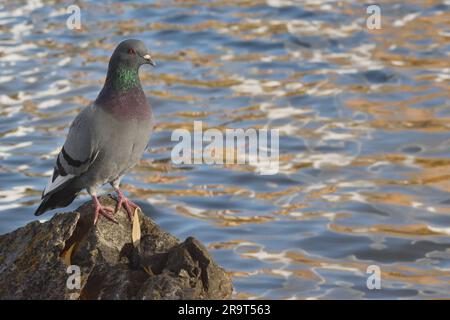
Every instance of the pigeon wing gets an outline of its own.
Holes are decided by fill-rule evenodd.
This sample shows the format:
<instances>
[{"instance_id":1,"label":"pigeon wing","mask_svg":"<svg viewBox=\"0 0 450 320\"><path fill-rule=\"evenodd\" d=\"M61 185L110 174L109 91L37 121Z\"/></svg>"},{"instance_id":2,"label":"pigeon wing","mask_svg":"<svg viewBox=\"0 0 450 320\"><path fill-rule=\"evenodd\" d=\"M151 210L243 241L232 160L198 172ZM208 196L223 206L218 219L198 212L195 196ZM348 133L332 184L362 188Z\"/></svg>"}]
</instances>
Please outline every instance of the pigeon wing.
<instances>
[{"instance_id":1,"label":"pigeon wing","mask_svg":"<svg viewBox=\"0 0 450 320\"><path fill-rule=\"evenodd\" d=\"M92 107L87 107L76 117L71 125L67 138L57 158L53 174L43 192L42 197L43 197L57 190L71 180L83 174L93 162L98 154L96 150L94 140L93 120L94 112Z\"/></svg>"}]
</instances>

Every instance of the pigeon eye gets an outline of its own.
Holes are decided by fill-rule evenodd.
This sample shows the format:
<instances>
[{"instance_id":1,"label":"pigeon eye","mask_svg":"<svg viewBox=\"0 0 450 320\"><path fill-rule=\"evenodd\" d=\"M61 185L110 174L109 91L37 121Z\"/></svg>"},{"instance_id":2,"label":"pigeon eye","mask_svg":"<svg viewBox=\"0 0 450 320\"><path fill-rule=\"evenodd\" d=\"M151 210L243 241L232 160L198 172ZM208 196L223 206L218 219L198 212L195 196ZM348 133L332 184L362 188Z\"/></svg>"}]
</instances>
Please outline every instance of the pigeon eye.
<instances>
[{"instance_id":1,"label":"pigeon eye","mask_svg":"<svg viewBox=\"0 0 450 320\"><path fill-rule=\"evenodd\" d=\"M135 54L135 50L132 48L131 47L128 51L129 54Z\"/></svg>"}]
</instances>

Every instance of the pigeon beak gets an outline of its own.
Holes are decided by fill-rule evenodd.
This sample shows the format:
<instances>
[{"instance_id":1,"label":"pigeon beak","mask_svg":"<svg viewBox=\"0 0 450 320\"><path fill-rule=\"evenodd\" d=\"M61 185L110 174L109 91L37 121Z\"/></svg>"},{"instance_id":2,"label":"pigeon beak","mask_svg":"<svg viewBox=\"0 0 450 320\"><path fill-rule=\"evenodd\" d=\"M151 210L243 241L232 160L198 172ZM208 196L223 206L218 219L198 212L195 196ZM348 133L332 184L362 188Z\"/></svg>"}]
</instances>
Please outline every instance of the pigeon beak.
<instances>
[{"instance_id":1,"label":"pigeon beak","mask_svg":"<svg viewBox=\"0 0 450 320\"><path fill-rule=\"evenodd\" d=\"M147 63L154 67L156 66L156 63L154 62L149 54L147 54L142 57L146 60L146 64Z\"/></svg>"}]
</instances>

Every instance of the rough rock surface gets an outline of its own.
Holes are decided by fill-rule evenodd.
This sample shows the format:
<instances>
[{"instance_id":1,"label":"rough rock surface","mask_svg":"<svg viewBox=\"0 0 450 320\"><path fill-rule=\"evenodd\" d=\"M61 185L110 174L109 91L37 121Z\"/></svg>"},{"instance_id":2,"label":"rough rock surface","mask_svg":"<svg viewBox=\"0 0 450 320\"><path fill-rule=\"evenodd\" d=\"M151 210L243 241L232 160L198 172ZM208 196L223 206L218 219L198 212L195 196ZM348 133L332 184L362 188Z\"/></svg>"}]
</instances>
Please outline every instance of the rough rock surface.
<instances>
[{"instance_id":1,"label":"rough rock surface","mask_svg":"<svg viewBox=\"0 0 450 320\"><path fill-rule=\"evenodd\" d=\"M116 213L117 225L100 216L97 226L93 226L92 202L87 202L73 212L56 214L52 219L44 223L36 221L5 235L0 235L0 299L222 299L231 298L232 286L229 275L215 263L203 245L191 236L183 242L159 228L150 218L139 212L140 240L132 242L132 225L123 209ZM75 265L80 267L79 289L72 287L77 284L74 269L68 270L68 265ZM115 208L116 202L109 196L99 198L102 204Z\"/></svg>"}]
</instances>

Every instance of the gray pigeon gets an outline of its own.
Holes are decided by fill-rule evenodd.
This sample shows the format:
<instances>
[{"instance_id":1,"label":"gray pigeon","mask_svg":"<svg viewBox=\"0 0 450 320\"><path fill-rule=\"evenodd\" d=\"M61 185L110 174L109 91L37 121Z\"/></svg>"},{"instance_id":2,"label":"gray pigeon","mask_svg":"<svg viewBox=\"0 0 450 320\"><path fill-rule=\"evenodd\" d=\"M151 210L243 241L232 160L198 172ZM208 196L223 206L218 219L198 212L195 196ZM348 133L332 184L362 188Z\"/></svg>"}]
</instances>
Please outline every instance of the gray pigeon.
<instances>
[{"instance_id":1,"label":"gray pigeon","mask_svg":"<svg viewBox=\"0 0 450 320\"><path fill-rule=\"evenodd\" d=\"M125 173L137 164L146 149L153 127L153 121L152 110L141 87L138 71L141 65L146 64L155 65L148 50L142 41L131 39L120 43L115 50L110 60L106 79L103 88L94 103L80 112L71 125L66 141L57 158L53 174L42 195L42 202L34 214L38 216L51 209L68 206L83 189L87 189L92 198L95 208L94 225L100 214L112 221L117 222L112 214L123 206L131 220L134 211L138 206L125 197L119 188L120 182ZM110 182L119 197L115 210L101 205L98 200L97 193L99 187Z\"/></svg>"}]
</instances>

